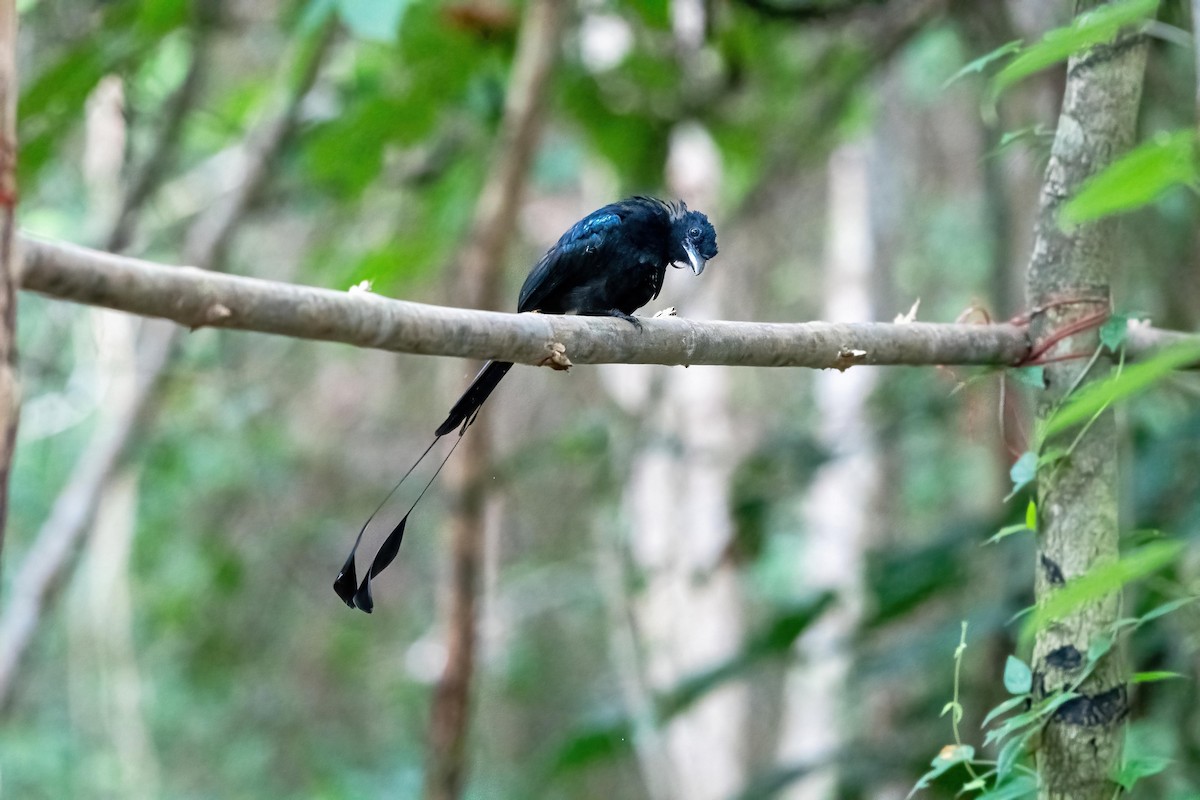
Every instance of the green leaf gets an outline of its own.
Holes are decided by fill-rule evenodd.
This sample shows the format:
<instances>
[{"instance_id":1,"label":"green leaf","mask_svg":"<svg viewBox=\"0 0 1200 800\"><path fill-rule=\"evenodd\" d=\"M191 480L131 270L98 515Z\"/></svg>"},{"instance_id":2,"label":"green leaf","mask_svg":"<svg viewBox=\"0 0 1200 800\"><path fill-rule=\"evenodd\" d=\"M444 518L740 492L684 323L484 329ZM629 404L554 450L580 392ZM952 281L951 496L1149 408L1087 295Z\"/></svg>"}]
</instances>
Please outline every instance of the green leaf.
<instances>
[{"instance_id":1,"label":"green leaf","mask_svg":"<svg viewBox=\"0 0 1200 800\"><path fill-rule=\"evenodd\" d=\"M1042 40L1028 47L995 76L992 93L997 96L1016 83L1033 74L1062 61L1074 54L1092 46L1111 41L1121 29L1126 26L1146 19L1155 13L1159 0L1128 0L1124 2L1115 2L1076 17L1070 25L1047 32Z\"/></svg>"},{"instance_id":2,"label":"green leaf","mask_svg":"<svg viewBox=\"0 0 1200 800\"><path fill-rule=\"evenodd\" d=\"M1038 467L1039 469L1053 464L1065 458L1069 455L1068 449L1064 447L1054 447L1043 450L1040 454L1038 460Z\"/></svg>"},{"instance_id":3,"label":"green leaf","mask_svg":"<svg viewBox=\"0 0 1200 800\"><path fill-rule=\"evenodd\" d=\"M1158 682L1167 680L1184 679L1188 676L1179 673L1168 671L1148 671L1135 673L1132 677L1132 683L1136 684Z\"/></svg>"},{"instance_id":4,"label":"green leaf","mask_svg":"<svg viewBox=\"0 0 1200 800\"><path fill-rule=\"evenodd\" d=\"M302 35L310 35L315 34L337 7L338 0L310 0L301 13L295 29Z\"/></svg>"},{"instance_id":5,"label":"green leaf","mask_svg":"<svg viewBox=\"0 0 1200 800\"><path fill-rule=\"evenodd\" d=\"M1130 791L1139 779L1155 775L1163 771L1171 763L1169 759L1154 757L1142 757L1125 760L1112 779L1127 791Z\"/></svg>"},{"instance_id":6,"label":"green leaf","mask_svg":"<svg viewBox=\"0 0 1200 800\"><path fill-rule=\"evenodd\" d=\"M1030 530L1036 532L1037 528L1037 507L1036 502L1032 499L1030 499L1027 505L1025 519L1025 526Z\"/></svg>"},{"instance_id":7,"label":"green leaf","mask_svg":"<svg viewBox=\"0 0 1200 800\"><path fill-rule=\"evenodd\" d=\"M1035 389L1045 389L1045 384L1044 367L1040 366L1028 366L1009 369L1009 373L1020 383Z\"/></svg>"},{"instance_id":8,"label":"green leaf","mask_svg":"<svg viewBox=\"0 0 1200 800\"><path fill-rule=\"evenodd\" d=\"M1029 700L1028 695L1023 694L1010 698L992 709L984 718L981 728L985 728L990 722L1026 702Z\"/></svg>"},{"instance_id":9,"label":"green leaf","mask_svg":"<svg viewBox=\"0 0 1200 800\"><path fill-rule=\"evenodd\" d=\"M729 680L737 677L764 660L790 652L797 638L834 603L834 595L828 591L785 608L767 627L747 641L742 651L725 661L686 677L673 687L656 698L659 719L666 720L685 710L706 694Z\"/></svg>"},{"instance_id":10,"label":"green leaf","mask_svg":"<svg viewBox=\"0 0 1200 800\"><path fill-rule=\"evenodd\" d=\"M1160 605L1138 618L1135 623L1139 626L1170 613L1196 601L1199 597L1194 596L1177 599Z\"/></svg>"},{"instance_id":11,"label":"green leaf","mask_svg":"<svg viewBox=\"0 0 1200 800\"><path fill-rule=\"evenodd\" d=\"M401 20L410 0L337 0L338 11L347 28L357 37L361 39L392 44L396 42Z\"/></svg>"},{"instance_id":12,"label":"green leaf","mask_svg":"<svg viewBox=\"0 0 1200 800\"><path fill-rule=\"evenodd\" d=\"M998 153L1008 149L1013 145L1028 139L1033 139L1036 145L1037 140L1043 140L1052 141L1055 135L1053 131L1041 125L1037 125L1010 131L1004 131L993 153Z\"/></svg>"},{"instance_id":13,"label":"green leaf","mask_svg":"<svg viewBox=\"0 0 1200 800\"><path fill-rule=\"evenodd\" d=\"M1101 635L1091 642L1088 649L1087 658L1089 664L1093 664L1097 662L1107 654L1112 648L1115 643L1115 637L1112 635Z\"/></svg>"},{"instance_id":14,"label":"green leaf","mask_svg":"<svg viewBox=\"0 0 1200 800\"><path fill-rule=\"evenodd\" d=\"M959 791L959 795L984 789L987 787L987 779L984 777L979 777L967 783L963 784Z\"/></svg>"},{"instance_id":15,"label":"green leaf","mask_svg":"<svg viewBox=\"0 0 1200 800\"><path fill-rule=\"evenodd\" d=\"M984 742L985 746L994 742L998 743L1014 734L1038 724L1047 713L1046 709L1053 699L1065 696L1069 699L1075 695L1065 693L1044 699L1021 713L1008 718L998 727L987 732Z\"/></svg>"},{"instance_id":16,"label":"green leaf","mask_svg":"<svg viewBox=\"0 0 1200 800\"><path fill-rule=\"evenodd\" d=\"M1038 461L1037 454L1031 451L1025 451L1010 468L1010 477L1013 483L1013 487L1008 496L1010 498L1030 483L1036 478Z\"/></svg>"},{"instance_id":17,"label":"green leaf","mask_svg":"<svg viewBox=\"0 0 1200 800\"><path fill-rule=\"evenodd\" d=\"M956 725L961 722L964 713L962 705L954 700L945 704L939 716L944 716L948 711L952 712L953 721Z\"/></svg>"},{"instance_id":18,"label":"green leaf","mask_svg":"<svg viewBox=\"0 0 1200 800\"><path fill-rule=\"evenodd\" d=\"M824 592L791 604L747 641L741 652L718 664L686 677L670 689L654 697L656 719L663 723L687 709L706 694L769 659L784 656L792 651L796 639L835 603L835 594ZM551 758L548 770L553 774L573 770L629 751L634 722L626 716L596 722L587 723L570 733Z\"/></svg>"},{"instance_id":19,"label":"green leaf","mask_svg":"<svg viewBox=\"0 0 1200 800\"><path fill-rule=\"evenodd\" d=\"M953 763L959 763L971 761L975 758L975 751L973 746L964 744L956 745L951 748L946 748L939 754L938 758L947 760Z\"/></svg>"},{"instance_id":20,"label":"green leaf","mask_svg":"<svg viewBox=\"0 0 1200 800\"><path fill-rule=\"evenodd\" d=\"M1026 524L1018 523L1003 527L987 540L983 544L992 544L997 543L1010 536L1019 533L1025 532L1030 530Z\"/></svg>"},{"instance_id":21,"label":"green leaf","mask_svg":"<svg viewBox=\"0 0 1200 800\"><path fill-rule=\"evenodd\" d=\"M1059 220L1065 227L1145 206L1176 185L1196 186L1198 178L1195 136L1189 129L1171 133L1163 132L1124 155L1085 182L1074 196L1061 209Z\"/></svg>"},{"instance_id":22,"label":"green leaf","mask_svg":"<svg viewBox=\"0 0 1200 800\"><path fill-rule=\"evenodd\" d=\"M1129 366L1106 380L1091 383L1078 392L1044 424L1040 436L1044 440L1088 419L1109 405L1144 392L1179 368L1200 360L1200 343L1188 341L1165 349L1146 361Z\"/></svg>"},{"instance_id":23,"label":"green leaf","mask_svg":"<svg viewBox=\"0 0 1200 800\"><path fill-rule=\"evenodd\" d=\"M1001 750L997 758L996 769L997 782L1003 781L1012 771L1017 760L1026 747L1027 743L1034 733L1034 730L1029 730L1009 741Z\"/></svg>"},{"instance_id":24,"label":"green leaf","mask_svg":"<svg viewBox=\"0 0 1200 800\"><path fill-rule=\"evenodd\" d=\"M1043 629L1051 622L1062 618L1083 606L1121 589L1124 585L1153 573L1175 560L1184 546L1176 542L1161 542L1145 546L1115 562L1098 565L1084 575L1068 581L1066 585L1053 593L1039 606L1026 626L1025 635Z\"/></svg>"},{"instance_id":25,"label":"green leaf","mask_svg":"<svg viewBox=\"0 0 1200 800\"><path fill-rule=\"evenodd\" d=\"M1071 691L1063 691L1045 699L1039 703L1035 711L1039 718L1048 717L1060 707L1070 701L1075 699L1081 695L1077 692Z\"/></svg>"},{"instance_id":26,"label":"green leaf","mask_svg":"<svg viewBox=\"0 0 1200 800\"><path fill-rule=\"evenodd\" d=\"M990 64L1010 54L1018 52L1023 44L1022 40L1015 40L1005 44L994 50L969 62L955 73L941 85L943 90L970 74L975 73L980 73Z\"/></svg>"},{"instance_id":27,"label":"green leaf","mask_svg":"<svg viewBox=\"0 0 1200 800\"><path fill-rule=\"evenodd\" d=\"M558 748L549 767L549 775L555 775L588 766L596 762L625 755L631 751L634 732L633 727L628 719L593 722L581 730L575 731L565 743Z\"/></svg>"},{"instance_id":28,"label":"green leaf","mask_svg":"<svg viewBox=\"0 0 1200 800\"><path fill-rule=\"evenodd\" d=\"M975 800L1018 800L1035 795L1037 791L1037 783L1035 779L1026 775L1018 775L1008 782L1001 783L989 792L979 795Z\"/></svg>"},{"instance_id":29,"label":"green leaf","mask_svg":"<svg viewBox=\"0 0 1200 800\"><path fill-rule=\"evenodd\" d=\"M1031 668L1015 656L1009 655L1006 661L1003 679L1006 690L1012 695L1026 695L1031 691L1033 678Z\"/></svg>"},{"instance_id":30,"label":"green leaf","mask_svg":"<svg viewBox=\"0 0 1200 800\"><path fill-rule=\"evenodd\" d=\"M1021 609L1015 613L1005 622L1005 627L1009 626L1023 618L1027 617L1033 613L1036 609L1036 606L1030 605Z\"/></svg>"},{"instance_id":31,"label":"green leaf","mask_svg":"<svg viewBox=\"0 0 1200 800\"><path fill-rule=\"evenodd\" d=\"M974 748L969 745L948 745L931 761L931 768L919 778L906 798L911 798L920 790L928 787L932 781L956 765L973 760L974 756Z\"/></svg>"},{"instance_id":32,"label":"green leaf","mask_svg":"<svg viewBox=\"0 0 1200 800\"><path fill-rule=\"evenodd\" d=\"M1099 330L1099 336L1101 343L1111 351L1116 353L1125 341L1128 330L1128 315L1120 314L1112 314Z\"/></svg>"},{"instance_id":33,"label":"green leaf","mask_svg":"<svg viewBox=\"0 0 1200 800\"><path fill-rule=\"evenodd\" d=\"M662 29L669 29L671 22L669 3L665 0L630 0L629 4L650 26Z\"/></svg>"}]
</instances>

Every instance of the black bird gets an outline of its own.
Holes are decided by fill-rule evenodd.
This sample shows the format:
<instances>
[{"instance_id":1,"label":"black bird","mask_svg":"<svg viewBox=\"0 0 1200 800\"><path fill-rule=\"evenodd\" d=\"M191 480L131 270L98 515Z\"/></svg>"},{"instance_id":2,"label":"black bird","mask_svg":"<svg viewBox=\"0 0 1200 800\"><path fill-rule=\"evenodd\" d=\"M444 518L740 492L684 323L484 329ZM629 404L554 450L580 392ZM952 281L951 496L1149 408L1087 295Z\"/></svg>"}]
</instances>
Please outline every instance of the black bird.
<instances>
[{"instance_id":1,"label":"black bird","mask_svg":"<svg viewBox=\"0 0 1200 800\"><path fill-rule=\"evenodd\" d=\"M603 207L580 220L542 257L526 278L519 296L517 311L618 317L642 328L632 313L659 295L667 266L689 266L696 276L702 272L707 261L717 254L716 231L704 213L688 210L684 203L670 203L647 197L634 197ZM366 576L358 584L355 568L356 550L375 513L366 522L334 583L335 592L349 606L370 613L373 607L369 584L397 555L408 517L452 454L453 446L411 507L381 545ZM485 365L437 429L434 440L397 484L397 489L443 436L457 429L460 441L481 407L512 366L511 362L490 361Z\"/></svg>"}]
</instances>

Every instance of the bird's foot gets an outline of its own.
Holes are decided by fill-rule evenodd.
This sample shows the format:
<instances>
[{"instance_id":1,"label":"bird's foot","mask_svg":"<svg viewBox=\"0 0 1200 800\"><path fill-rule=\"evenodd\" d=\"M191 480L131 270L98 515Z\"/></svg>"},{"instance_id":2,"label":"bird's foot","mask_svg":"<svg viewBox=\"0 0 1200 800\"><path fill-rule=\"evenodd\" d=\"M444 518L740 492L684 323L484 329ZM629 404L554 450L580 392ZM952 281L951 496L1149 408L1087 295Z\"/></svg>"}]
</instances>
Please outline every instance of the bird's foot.
<instances>
[{"instance_id":1,"label":"bird's foot","mask_svg":"<svg viewBox=\"0 0 1200 800\"><path fill-rule=\"evenodd\" d=\"M611 309L607 315L615 317L626 321L632 324L639 332L643 330L643 325L637 317L615 309Z\"/></svg>"}]
</instances>

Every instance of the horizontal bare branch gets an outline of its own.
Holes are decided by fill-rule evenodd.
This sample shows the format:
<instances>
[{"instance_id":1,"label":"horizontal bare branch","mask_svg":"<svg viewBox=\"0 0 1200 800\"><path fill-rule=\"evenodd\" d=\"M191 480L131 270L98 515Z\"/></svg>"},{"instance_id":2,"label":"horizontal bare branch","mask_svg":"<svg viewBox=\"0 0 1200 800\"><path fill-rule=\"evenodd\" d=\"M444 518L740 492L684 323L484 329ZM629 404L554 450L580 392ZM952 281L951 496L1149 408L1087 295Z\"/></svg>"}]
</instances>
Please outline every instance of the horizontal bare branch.
<instances>
[{"instance_id":1,"label":"horizontal bare branch","mask_svg":"<svg viewBox=\"0 0 1200 800\"><path fill-rule=\"evenodd\" d=\"M562 366L571 363L633 363L778 367L843 368L855 365L1009 365L1018 363L1031 352L1025 328L1011 324L861 323L772 323L688 320L681 318L644 318L641 333L622 320L550 315L498 313L443 307L390 299L367 293L351 293L213 273L188 267L172 267L25 236L23 240L25 269L21 287L53 297L174 321L189 328L220 327L334 342L397 352L482 359L492 358L528 364ZM1184 336L1156 330L1131 328L1130 348L1135 353Z\"/></svg>"}]
</instances>

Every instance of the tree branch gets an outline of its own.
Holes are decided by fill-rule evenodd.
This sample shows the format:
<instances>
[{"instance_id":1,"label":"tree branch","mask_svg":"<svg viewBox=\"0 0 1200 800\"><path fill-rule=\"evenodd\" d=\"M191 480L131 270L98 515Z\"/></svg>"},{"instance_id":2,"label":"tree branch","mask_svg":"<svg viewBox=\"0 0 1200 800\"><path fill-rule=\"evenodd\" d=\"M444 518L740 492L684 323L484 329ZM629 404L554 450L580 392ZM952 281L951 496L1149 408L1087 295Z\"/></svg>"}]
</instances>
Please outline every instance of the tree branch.
<instances>
[{"instance_id":1,"label":"tree branch","mask_svg":"<svg viewBox=\"0 0 1200 800\"><path fill-rule=\"evenodd\" d=\"M483 359L493 358L537 365L554 365L556 354L575 363L652 363L672 365L704 364L841 368L859 364L1017 364L1030 351L1023 327L1003 325L706 322L676 318L644 318L641 333L622 320L534 314L513 314L459 309L214 273L187 267L167 267L69 245L26 239L23 287L59 298L172 320L190 328L223 327L329 341L398 352Z\"/></svg>"},{"instance_id":2,"label":"tree branch","mask_svg":"<svg viewBox=\"0 0 1200 800\"><path fill-rule=\"evenodd\" d=\"M393 299L214 273L188 267L171 267L74 246L23 237L25 269L22 288L57 298L172 320L189 328L219 327L341 343L396 352L480 359L494 358L551 367L564 356L574 363L635 363L777 367L843 368L854 365L1016 365L1027 356L1031 349L1024 327L1010 324L771 323L685 320L681 318L644 318L642 333L620 320L533 314L511 314L442 307ZM1134 358L1168 345L1196 339L1195 335L1131 326L1126 348Z\"/></svg>"},{"instance_id":3,"label":"tree branch","mask_svg":"<svg viewBox=\"0 0 1200 800\"><path fill-rule=\"evenodd\" d=\"M210 8L196 8L197 18L193 35L191 59L184 79L166 104L153 148L131 180L102 249L112 252L126 251L132 239L141 209L154 192L158 189L173 160L180 141L183 124L195 103L209 66L209 37L215 24L215 10Z\"/></svg>"}]
</instances>

